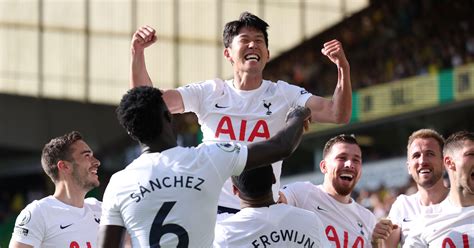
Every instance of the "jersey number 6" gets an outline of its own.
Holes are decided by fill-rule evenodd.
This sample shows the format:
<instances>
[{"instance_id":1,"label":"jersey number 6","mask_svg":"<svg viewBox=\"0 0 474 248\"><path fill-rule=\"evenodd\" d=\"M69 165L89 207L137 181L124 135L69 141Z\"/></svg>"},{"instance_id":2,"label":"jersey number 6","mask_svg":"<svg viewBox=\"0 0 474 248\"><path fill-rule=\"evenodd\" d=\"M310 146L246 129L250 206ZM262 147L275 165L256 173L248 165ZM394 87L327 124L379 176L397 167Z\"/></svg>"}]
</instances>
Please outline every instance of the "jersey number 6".
<instances>
[{"instance_id":1,"label":"jersey number 6","mask_svg":"<svg viewBox=\"0 0 474 248\"><path fill-rule=\"evenodd\" d=\"M169 213L175 204L176 200L171 202L165 202L160 209L154 219L150 232L149 243L152 248L157 248L161 247L160 244L160 240L162 236L168 233L175 234L178 238L178 243L177 247L180 248L188 247L189 243L189 237L187 231L182 227L176 224L170 224L170 223L163 225L163 223Z\"/></svg>"}]
</instances>

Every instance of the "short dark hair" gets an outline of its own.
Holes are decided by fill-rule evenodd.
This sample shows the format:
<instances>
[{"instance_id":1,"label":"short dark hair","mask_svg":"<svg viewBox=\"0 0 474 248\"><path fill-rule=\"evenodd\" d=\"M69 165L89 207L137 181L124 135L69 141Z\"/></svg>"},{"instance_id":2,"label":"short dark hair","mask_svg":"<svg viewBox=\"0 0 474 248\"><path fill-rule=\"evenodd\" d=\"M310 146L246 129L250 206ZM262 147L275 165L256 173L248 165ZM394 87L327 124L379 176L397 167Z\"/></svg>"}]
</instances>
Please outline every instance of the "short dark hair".
<instances>
[{"instance_id":1,"label":"short dark hair","mask_svg":"<svg viewBox=\"0 0 474 248\"><path fill-rule=\"evenodd\" d=\"M272 192L272 185L274 181L273 167L269 164L264 166L249 170L244 171L238 176L232 176L232 182L239 190L243 195L253 198L257 198L263 196Z\"/></svg>"},{"instance_id":2,"label":"short dark hair","mask_svg":"<svg viewBox=\"0 0 474 248\"><path fill-rule=\"evenodd\" d=\"M414 132L409 136L408 140L407 149L407 153L409 148L415 139L426 139L431 138L437 141L439 146L441 154L443 152L443 148L445 144L445 141L441 134L440 134L436 131L432 129L421 129Z\"/></svg>"},{"instance_id":3,"label":"short dark hair","mask_svg":"<svg viewBox=\"0 0 474 248\"><path fill-rule=\"evenodd\" d=\"M332 138L328 141L326 143L323 150L323 158L324 158L329 154L331 149L336 143L339 143L356 144L358 147L359 145L356 139L353 135L341 134Z\"/></svg>"},{"instance_id":4,"label":"short dark hair","mask_svg":"<svg viewBox=\"0 0 474 248\"><path fill-rule=\"evenodd\" d=\"M453 152L455 151L453 150L461 149L463 146L464 141L470 141L474 142L474 133L472 132L464 131L460 131L455 133L454 133L447 138L445 142L443 153L447 155Z\"/></svg>"},{"instance_id":5,"label":"short dark hair","mask_svg":"<svg viewBox=\"0 0 474 248\"><path fill-rule=\"evenodd\" d=\"M223 39L224 47L227 48L231 46L233 38L238 35L241 28L244 27L249 27L254 28L263 33L266 46L268 47L268 36L267 29L269 26L267 23L258 17L248 12L243 12L240 16L238 20L236 20L226 23L223 33Z\"/></svg>"},{"instance_id":6,"label":"short dark hair","mask_svg":"<svg viewBox=\"0 0 474 248\"><path fill-rule=\"evenodd\" d=\"M77 131L73 131L67 134L52 139L45 145L42 151L41 162L43 169L48 176L55 182L59 179L57 163L61 160L72 161L72 152L70 148L75 142L79 140L83 140L82 135Z\"/></svg>"},{"instance_id":7,"label":"short dark hair","mask_svg":"<svg viewBox=\"0 0 474 248\"><path fill-rule=\"evenodd\" d=\"M117 117L119 122L125 129L132 138L142 143L146 143L153 140L161 134L163 123L163 118L167 118L171 122L171 116L162 97L162 94L160 90L153 87L145 86L136 87L128 91L122 98L119 105L116 110Z\"/></svg>"}]
</instances>

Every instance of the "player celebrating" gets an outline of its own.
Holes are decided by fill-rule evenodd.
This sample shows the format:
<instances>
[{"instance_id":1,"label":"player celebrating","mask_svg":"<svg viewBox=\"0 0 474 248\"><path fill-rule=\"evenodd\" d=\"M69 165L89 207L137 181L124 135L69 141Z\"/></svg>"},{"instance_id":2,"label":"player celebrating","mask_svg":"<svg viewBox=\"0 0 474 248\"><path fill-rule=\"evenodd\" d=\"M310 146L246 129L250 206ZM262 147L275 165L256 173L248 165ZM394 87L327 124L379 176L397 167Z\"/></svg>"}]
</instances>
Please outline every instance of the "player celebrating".
<instances>
[{"instance_id":1,"label":"player celebrating","mask_svg":"<svg viewBox=\"0 0 474 248\"><path fill-rule=\"evenodd\" d=\"M451 185L448 196L444 201L440 203L440 211L436 213L426 214L416 221L412 230L407 238L403 247L472 247L474 244L474 133L470 132L462 131L453 134L447 138L444 150L444 164L449 176Z\"/></svg>"},{"instance_id":2,"label":"player celebrating","mask_svg":"<svg viewBox=\"0 0 474 248\"><path fill-rule=\"evenodd\" d=\"M323 236L323 227L321 221L317 215L309 211L284 204L276 204L273 198L272 190L272 186L275 182L275 178L273 172L272 167L270 165L246 171L239 176L232 176L233 192L238 195L241 200L241 206L242 210L228 218L217 222L215 230L215 236L214 247L224 247L229 248L236 247L264 247L268 246L277 247L327 247L326 240Z\"/></svg>"},{"instance_id":3,"label":"player celebrating","mask_svg":"<svg viewBox=\"0 0 474 248\"><path fill-rule=\"evenodd\" d=\"M99 247L117 247L126 228L130 234L133 247L211 247L213 242L218 198L222 185L232 175L238 175L244 170L281 160L292 153L301 139L304 124L311 116L308 108L298 108L288 114L287 126L267 141L253 143L246 146L230 143L203 144L196 148L179 147L171 125L172 117L158 89L150 87L138 87L129 91L123 98L117 110L119 121L133 139L138 140L143 150L143 154L124 169L113 175L105 191L103 205L103 212L99 237Z\"/></svg>"},{"instance_id":4,"label":"player celebrating","mask_svg":"<svg viewBox=\"0 0 474 248\"><path fill-rule=\"evenodd\" d=\"M76 248L83 247L96 247L97 235L101 213L101 206L99 201L94 198L84 199L87 192L99 185L97 173L100 162L93 155L92 151L83 139L79 132L74 131L65 135L53 139L43 147L41 162L44 171L52 180L55 185L55 191L53 195L31 203L21 212L16 221L14 230L9 247L14 248L43 247L43 248L72 247Z\"/></svg>"},{"instance_id":5,"label":"player celebrating","mask_svg":"<svg viewBox=\"0 0 474 248\"><path fill-rule=\"evenodd\" d=\"M283 128L285 115L291 107L304 106L311 108L312 121L334 123L346 123L350 120L352 96L350 77L350 68L342 47L339 41L333 40L325 43L322 52L338 67L338 80L332 100L309 94L305 89L281 81L273 82L263 79L263 70L270 57L268 45L267 23L256 16L247 12L243 12L239 19L226 24L223 31L224 56L233 67L234 78L230 80L215 79L193 84L163 92L163 97L168 107L172 113L194 112L197 116L204 137L202 142L236 141L244 144L268 139L274 135ZM152 82L147 72L144 57L144 49L156 41L155 30L147 25L138 29L133 37L131 47L131 87L143 85L151 86ZM239 208L239 200L232 192L232 184L230 178L224 185L219 201L219 212L236 212ZM277 182L273 186L274 199L278 198L278 193L281 170L281 161L273 166Z\"/></svg>"},{"instance_id":6,"label":"player celebrating","mask_svg":"<svg viewBox=\"0 0 474 248\"><path fill-rule=\"evenodd\" d=\"M374 229L374 239L381 239L385 247L397 247L399 244L403 246L404 242L410 231L415 220L425 213L433 213L439 211L439 203L445 199L448 193L448 189L443 184L442 176L444 171L443 160L443 155L444 139L437 131L430 129L421 129L412 133L408 139L407 152L407 163L408 171L417 185L418 192L408 196L403 194L397 197L391 208L388 219L381 219Z\"/></svg>"},{"instance_id":7,"label":"player celebrating","mask_svg":"<svg viewBox=\"0 0 474 248\"><path fill-rule=\"evenodd\" d=\"M324 175L324 180L322 185L314 185L309 182L299 182L287 185L280 190L280 201L298 207L309 210L318 214L324 226L326 237L332 247L370 247L372 240L372 232L376 222L375 216L368 210L356 202L350 195L360 178L362 166L362 159L361 150L355 138L347 135L340 135L330 139L325 145L323 152L323 159L320 163L320 167L321 171Z\"/></svg>"}]
</instances>

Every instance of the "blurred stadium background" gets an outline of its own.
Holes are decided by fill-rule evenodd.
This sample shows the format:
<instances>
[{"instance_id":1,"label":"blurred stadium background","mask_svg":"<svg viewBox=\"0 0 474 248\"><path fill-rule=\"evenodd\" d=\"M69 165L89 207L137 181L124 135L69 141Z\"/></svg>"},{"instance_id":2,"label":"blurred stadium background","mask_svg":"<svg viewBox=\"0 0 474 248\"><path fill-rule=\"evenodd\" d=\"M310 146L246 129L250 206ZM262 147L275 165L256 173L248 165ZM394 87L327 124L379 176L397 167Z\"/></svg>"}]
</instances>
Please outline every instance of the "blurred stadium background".
<instances>
[{"instance_id":1,"label":"blurred stadium background","mask_svg":"<svg viewBox=\"0 0 474 248\"><path fill-rule=\"evenodd\" d=\"M115 106L128 87L130 37L139 25L148 24L157 29L158 43L147 50L147 65L153 81L161 88L170 88L215 77L232 78L231 66L223 59L221 36L224 23L237 18L242 11L246 10L258 15L269 23L269 47L272 58L264 71L265 79L281 79L304 87L316 95L329 96L333 92L337 74L335 66L320 53L323 42L336 38L342 42L350 63L354 95L352 120L348 125L313 125L295 154L284 163L282 183L308 179L318 184L322 178L319 167L323 146L327 139L339 133L353 133L363 147L364 173L353 197L380 217L385 216L396 195L414 190L406 169L406 142L410 133L419 128L434 128L445 136L457 130L474 130L474 0L398 0L394 1L342 0L335 1L307 0L0 0L0 247L7 247L16 215L27 203L53 193L54 187L41 170L40 155L42 147L50 138L74 130L81 131L102 163L100 171L101 187L90 194L100 199L111 174L138 156L137 147L119 126L114 115ZM193 114L176 115L176 127L181 145L197 145L200 140L199 127Z\"/></svg>"}]
</instances>

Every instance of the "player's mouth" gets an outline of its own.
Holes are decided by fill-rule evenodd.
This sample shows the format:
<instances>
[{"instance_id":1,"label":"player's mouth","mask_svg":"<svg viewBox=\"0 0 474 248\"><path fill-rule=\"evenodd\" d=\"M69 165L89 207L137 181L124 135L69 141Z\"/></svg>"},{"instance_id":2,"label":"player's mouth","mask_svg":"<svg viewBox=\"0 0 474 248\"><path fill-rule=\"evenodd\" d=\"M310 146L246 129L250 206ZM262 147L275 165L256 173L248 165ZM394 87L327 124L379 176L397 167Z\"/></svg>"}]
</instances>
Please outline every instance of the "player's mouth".
<instances>
[{"instance_id":1,"label":"player's mouth","mask_svg":"<svg viewBox=\"0 0 474 248\"><path fill-rule=\"evenodd\" d=\"M426 168L418 170L418 174L423 175L427 175L431 173L432 171L431 169L427 169Z\"/></svg>"},{"instance_id":2,"label":"player's mouth","mask_svg":"<svg viewBox=\"0 0 474 248\"><path fill-rule=\"evenodd\" d=\"M260 56L256 54L249 54L244 57L246 61L258 61L256 62L260 61Z\"/></svg>"},{"instance_id":3,"label":"player's mouth","mask_svg":"<svg viewBox=\"0 0 474 248\"><path fill-rule=\"evenodd\" d=\"M350 182L354 179L354 175L347 173L343 173L338 177L341 179L345 181L349 181Z\"/></svg>"},{"instance_id":4,"label":"player's mouth","mask_svg":"<svg viewBox=\"0 0 474 248\"><path fill-rule=\"evenodd\" d=\"M96 166L95 168L91 168L89 171L91 174L96 175L97 175L98 171L98 169Z\"/></svg>"}]
</instances>

